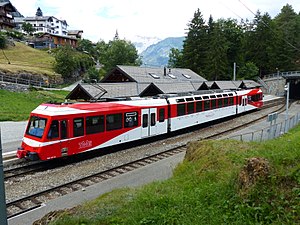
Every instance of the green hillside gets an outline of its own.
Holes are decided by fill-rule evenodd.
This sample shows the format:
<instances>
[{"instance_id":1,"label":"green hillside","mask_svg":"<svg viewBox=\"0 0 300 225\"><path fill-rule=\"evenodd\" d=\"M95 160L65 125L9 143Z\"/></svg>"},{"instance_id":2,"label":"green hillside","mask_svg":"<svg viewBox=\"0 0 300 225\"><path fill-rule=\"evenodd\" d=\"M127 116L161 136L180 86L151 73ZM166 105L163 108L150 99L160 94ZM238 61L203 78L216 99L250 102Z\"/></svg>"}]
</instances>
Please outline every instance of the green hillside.
<instances>
[{"instance_id":1,"label":"green hillside","mask_svg":"<svg viewBox=\"0 0 300 225\"><path fill-rule=\"evenodd\" d=\"M153 183L139 189L121 189L101 196L97 199L72 209L55 213L58 219L49 224L62 225L116 224L141 225L151 224L156 225L171 224L186 225L217 224L300 224L300 144L299 140L300 132L300 126L282 137L275 140L259 143L247 143L230 140L204 141L191 143L183 163L177 167L172 178L166 181Z\"/></svg>"},{"instance_id":2,"label":"green hillside","mask_svg":"<svg viewBox=\"0 0 300 225\"><path fill-rule=\"evenodd\" d=\"M51 76L55 75L53 68L53 64L55 60L53 56L45 51L32 48L22 43L18 42L14 42L15 46L10 45L5 49L0 51L0 71L8 73L16 73L25 72L33 74L46 75ZM9 65L8 60L10 63Z\"/></svg>"}]
</instances>

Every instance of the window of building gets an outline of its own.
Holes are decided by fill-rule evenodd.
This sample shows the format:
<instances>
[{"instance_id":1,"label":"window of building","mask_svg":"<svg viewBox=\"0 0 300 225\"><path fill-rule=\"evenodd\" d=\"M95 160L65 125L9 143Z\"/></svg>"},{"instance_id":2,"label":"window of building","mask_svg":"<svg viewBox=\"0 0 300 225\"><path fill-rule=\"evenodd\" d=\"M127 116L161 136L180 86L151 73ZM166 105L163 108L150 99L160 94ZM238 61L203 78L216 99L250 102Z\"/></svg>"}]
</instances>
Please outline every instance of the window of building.
<instances>
[{"instance_id":1,"label":"window of building","mask_svg":"<svg viewBox=\"0 0 300 225\"><path fill-rule=\"evenodd\" d=\"M123 128L122 127L122 114L120 113L118 114L110 114L106 116L106 130L109 131L119 129Z\"/></svg>"},{"instance_id":2,"label":"window of building","mask_svg":"<svg viewBox=\"0 0 300 225\"><path fill-rule=\"evenodd\" d=\"M173 79L176 79L176 76L172 75L174 74L169 73L168 76Z\"/></svg>"},{"instance_id":3,"label":"window of building","mask_svg":"<svg viewBox=\"0 0 300 225\"><path fill-rule=\"evenodd\" d=\"M186 74L183 74L181 75L188 79L191 79L191 76Z\"/></svg>"},{"instance_id":4,"label":"window of building","mask_svg":"<svg viewBox=\"0 0 300 225\"><path fill-rule=\"evenodd\" d=\"M138 126L138 112L128 112L124 114L124 127L126 128L130 127L134 127Z\"/></svg>"},{"instance_id":5,"label":"window of building","mask_svg":"<svg viewBox=\"0 0 300 225\"><path fill-rule=\"evenodd\" d=\"M159 122L164 122L165 118L165 110L166 109L162 108L160 109L159 110Z\"/></svg>"},{"instance_id":6,"label":"window of building","mask_svg":"<svg viewBox=\"0 0 300 225\"><path fill-rule=\"evenodd\" d=\"M160 77L154 73L149 73L149 75L153 77L155 79L160 79Z\"/></svg>"},{"instance_id":7,"label":"window of building","mask_svg":"<svg viewBox=\"0 0 300 225\"><path fill-rule=\"evenodd\" d=\"M74 137L83 136L84 134L84 119L82 118L75 118L73 121L73 135Z\"/></svg>"},{"instance_id":8,"label":"window of building","mask_svg":"<svg viewBox=\"0 0 300 225\"><path fill-rule=\"evenodd\" d=\"M101 116L95 116L87 117L86 120L86 134L93 134L101 132L104 132L104 117L103 115Z\"/></svg>"}]
</instances>

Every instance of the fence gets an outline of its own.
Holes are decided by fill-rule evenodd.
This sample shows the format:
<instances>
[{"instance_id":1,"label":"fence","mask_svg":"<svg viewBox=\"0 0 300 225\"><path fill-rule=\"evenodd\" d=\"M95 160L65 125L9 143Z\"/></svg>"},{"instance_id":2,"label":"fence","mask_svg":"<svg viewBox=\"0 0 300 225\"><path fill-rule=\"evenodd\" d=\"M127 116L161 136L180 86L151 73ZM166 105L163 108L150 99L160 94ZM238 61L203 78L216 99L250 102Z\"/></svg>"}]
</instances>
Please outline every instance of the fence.
<instances>
[{"instance_id":1,"label":"fence","mask_svg":"<svg viewBox=\"0 0 300 225\"><path fill-rule=\"evenodd\" d=\"M11 76L1 75L0 76L0 81L4 82L17 83L15 84L29 85L41 87L43 86L47 86L48 85L44 82L46 81L40 80L35 80L20 78Z\"/></svg>"},{"instance_id":2,"label":"fence","mask_svg":"<svg viewBox=\"0 0 300 225\"><path fill-rule=\"evenodd\" d=\"M234 136L229 137L226 139L230 139L244 141L257 141L259 142L276 138L287 132L292 128L300 124L300 113L297 113L297 114L291 117L287 120L277 123L261 130L242 134Z\"/></svg>"}]
</instances>

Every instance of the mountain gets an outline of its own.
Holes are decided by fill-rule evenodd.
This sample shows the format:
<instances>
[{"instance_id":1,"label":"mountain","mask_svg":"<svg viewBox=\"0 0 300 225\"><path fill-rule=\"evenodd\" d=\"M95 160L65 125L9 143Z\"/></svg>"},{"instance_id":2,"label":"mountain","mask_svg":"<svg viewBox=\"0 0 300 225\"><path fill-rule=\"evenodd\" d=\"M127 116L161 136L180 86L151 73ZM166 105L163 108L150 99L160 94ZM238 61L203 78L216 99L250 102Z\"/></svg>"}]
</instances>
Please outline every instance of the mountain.
<instances>
[{"instance_id":1,"label":"mountain","mask_svg":"<svg viewBox=\"0 0 300 225\"><path fill-rule=\"evenodd\" d=\"M156 67L160 67L165 66L168 64L170 49L172 48L176 48L180 50L182 50L184 37L170 37L163 40L162 40L155 44L151 45L143 51L140 55L142 59L143 63L143 66Z\"/></svg>"},{"instance_id":2,"label":"mountain","mask_svg":"<svg viewBox=\"0 0 300 225\"><path fill-rule=\"evenodd\" d=\"M131 41L136 48L139 54L143 52L145 49L151 45L158 43L158 42L162 40L157 37L151 37L139 36L135 36Z\"/></svg>"}]
</instances>

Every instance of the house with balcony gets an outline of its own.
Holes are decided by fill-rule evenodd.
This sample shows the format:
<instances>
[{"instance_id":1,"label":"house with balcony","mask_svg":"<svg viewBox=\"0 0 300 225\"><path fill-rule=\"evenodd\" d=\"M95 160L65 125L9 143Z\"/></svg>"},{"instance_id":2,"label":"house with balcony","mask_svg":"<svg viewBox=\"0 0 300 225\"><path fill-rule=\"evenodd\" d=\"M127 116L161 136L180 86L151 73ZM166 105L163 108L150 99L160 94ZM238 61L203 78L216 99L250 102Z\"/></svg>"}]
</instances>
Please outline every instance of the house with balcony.
<instances>
[{"instance_id":1,"label":"house with balcony","mask_svg":"<svg viewBox=\"0 0 300 225\"><path fill-rule=\"evenodd\" d=\"M0 29L10 29L14 28L15 24L14 23L13 13L17 13L18 12L14 6L8 1L1 1L0 4Z\"/></svg>"},{"instance_id":2,"label":"house with balcony","mask_svg":"<svg viewBox=\"0 0 300 225\"><path fill-rule=\"evenodd\" d=\"M65 36L67 36L68 32L67 27L68 29L68 25L66 21L64 20L57 19L56 17L52 16L37 16L33 17L25 17L23 20L24 23L30 23L32 26L36 31L32 33L48 33L56 35Z\"/></svg>"}]
</instances>

